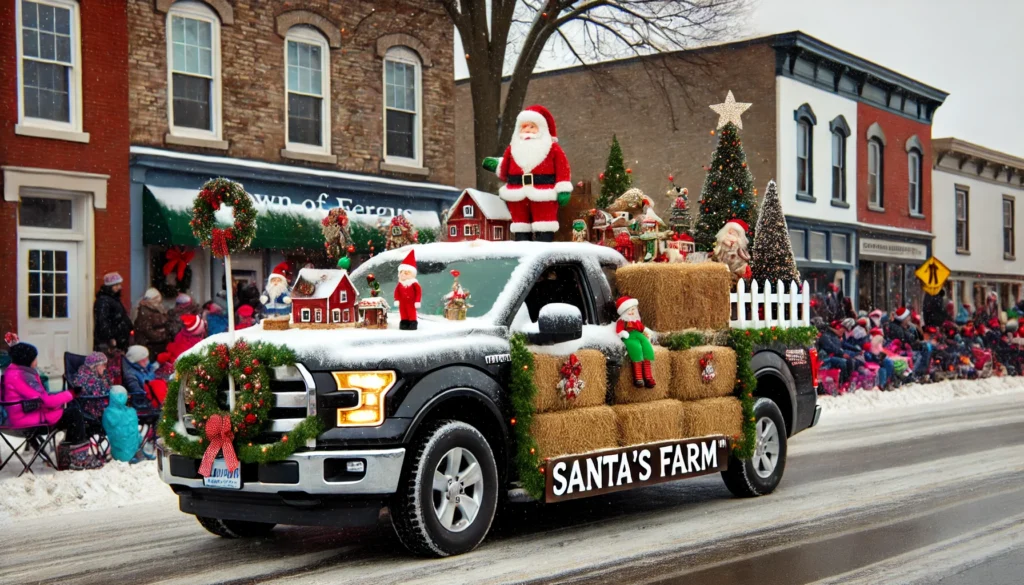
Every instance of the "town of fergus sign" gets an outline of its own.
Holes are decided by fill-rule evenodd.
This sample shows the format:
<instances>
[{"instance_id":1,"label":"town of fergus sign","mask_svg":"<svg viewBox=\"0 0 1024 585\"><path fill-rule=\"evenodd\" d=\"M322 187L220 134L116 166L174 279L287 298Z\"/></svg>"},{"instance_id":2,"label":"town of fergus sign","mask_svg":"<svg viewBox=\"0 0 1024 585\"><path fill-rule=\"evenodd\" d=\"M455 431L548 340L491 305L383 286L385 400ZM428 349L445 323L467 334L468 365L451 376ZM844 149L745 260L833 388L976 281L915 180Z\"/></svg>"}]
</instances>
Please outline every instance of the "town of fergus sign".
<instances>
[{"instance_id":1,"label":"town of fergus sign","mask_svg":"<svg viewBox=\"0 0 1024 585\"><path fill-rule=\"evenodd\" d=\"M723 435L660 442L548 459L547 464L545 501L549 503L582 498L698 476L726 470L728 461L728 441Z\"/></svg>"}]
</instances>

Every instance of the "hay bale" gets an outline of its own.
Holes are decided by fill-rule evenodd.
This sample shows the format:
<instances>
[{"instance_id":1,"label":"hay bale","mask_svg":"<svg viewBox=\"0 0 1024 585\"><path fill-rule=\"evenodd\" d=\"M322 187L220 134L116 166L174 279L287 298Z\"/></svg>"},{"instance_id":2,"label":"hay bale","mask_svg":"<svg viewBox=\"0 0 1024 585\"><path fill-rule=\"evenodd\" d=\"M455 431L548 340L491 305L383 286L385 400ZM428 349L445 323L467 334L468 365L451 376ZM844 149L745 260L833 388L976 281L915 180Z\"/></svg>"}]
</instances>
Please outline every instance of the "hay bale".
<instances>
[{"instance_id":1,"label":"hay bale","mask_svg":"<svg viewBox=\"0 0 1024 585\"><path fill-rule=\"evenodd\" d=\"M615 413L610 406L596 406L587 408L579 408L561 412L539 414L534 417L531 432L538 445L540 458L558 457L563 455L584 453L618 446L618 430Z\"/></svg>"},{"instance_id":2,"label":"hay bale","mask_svg":"<svg viewBox=\"0 0 1024 585\"><path fill-rule=\"evenodd\" d=\"M719 397L693 401L682 402L682 424L684 437L697 437L715 434L720 434L728 436L739 436L742 431L742 408L739 399L732 397Z\"/></svg>"},{"instance_id":3,"label":"hay bale","mask_svg":"<svg viewBox=\"0 0 1024 585\"><path fill-rule=\"evenodd\" d=\"M572 409L596 406L605 404L607 385L607 369L606 358L602 352L592 349L586 349L575 352L582 364L582 372L581 377L585 384L583 391L572 401L566 401L562 399L557 388L557 384L561 378L560 369L569 356L554 356L543 354L534 354L534 381L537 387L537 392L534 402L536 412L541 413L562 411Z\"/></svg>"},{"instance_id":4,"label":"hay bale","mask_svg":"<svg viewBox=\"0 0 1024 585\"><path fill-rule=\"evenodd\" d=\"M666 399L652 402L616 405L612 407L615 412L617 419L620 446L626 446L683 438L683 403L675 400Z\"/></svg>"},{"instance_id":5,"label":"hay bale","mask_svg":"<svg viewBox=\"0 0 1024 585\"><path fill-rule=\"evenodd\" d=\"M290 327L290 317L285 317L281 318L264 318L261 322L262 328L265 330L288 330Z\"/></svg>"},{"instance_id":6,"label":"hay bale","mask_svg":"<svg viewBox=\"0 0 1024 585\"><path fill-rule=\"evenodd\" d=\"M669 396L676 399L686 401L733 395L737 372L736 355L732 348L717 346L698 346L687 350L671 352L672 364L672 373ZM701 358L709 352L713 354L713 363L716 375L712 382L704 383L701 378L702 369L700 365Z\"/></svg>"},{"instance_id":7,"label":"hay bale","mask_svg":"<svg viewBox=\"0 0 1024 585\"><path fill-rule=\"evenodd\" d=\"M654 263L632 264L619 268L616 273L617 286L621 293L635 298L639 301L639 308L645 325L659 332L678 331L689 328L712 329L724 329L728 327L731 313L729 296L732 285L732 277L725 265L713 262L698 264Z\"/></svg>"},{"instance_id":8,"label":"hay bale","mask_svg":"<svg viewBox=\"0 0 1024 585\"><path fill-rule=\"evenodd\" d=\"M617 382L615 387L614 400L615 404L625 404L638 403L662 400L668 397L672 374L672 352L663 347L655 346L654 375L657 385L653 388L638 388L633 385L632 367L628 357L624 357Z\"/></svg>"}]
</instances>

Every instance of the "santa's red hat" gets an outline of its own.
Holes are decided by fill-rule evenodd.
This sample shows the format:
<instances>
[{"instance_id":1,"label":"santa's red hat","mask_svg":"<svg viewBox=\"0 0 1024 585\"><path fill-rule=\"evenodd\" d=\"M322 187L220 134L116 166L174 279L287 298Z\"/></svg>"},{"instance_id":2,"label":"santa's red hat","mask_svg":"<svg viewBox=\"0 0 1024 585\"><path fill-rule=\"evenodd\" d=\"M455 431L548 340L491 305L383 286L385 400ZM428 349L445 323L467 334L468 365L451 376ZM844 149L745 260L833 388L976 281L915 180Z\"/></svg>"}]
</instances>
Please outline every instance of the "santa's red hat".
<instances>
[{"instance_id":1,"label":"santa's red hat","mask_svg":"<svg viewBox=\"0 0 1024 585\"><path fill-rule=\"evenodd\" d=\"M875 327L870 330L869 335L873 337L876 336L882 336L883 332L881 328Z\"/></svg>"},{"instance_id":2,"label":"santa's red hat","mask_svg":"<svg viewBox=\"0 0 1024 585\"><path fill-rule=\"evenodd\" d=\"M749 226L744 220L737 218L727 220L726 224L732 223L738 225L742 229L745 234L749 234Z\"/></svg>"},{"instance_id":3,"label":"santa's red hat","mask_svg":"<svg viewBox=\"0 0 1024 585\"><path fill-rule=\"evenodd\" d=\"M398 271L406 270L410 271L415 275L417 272L417 266L415 257L414 250L410 250L410 251L406 257L398 267Z\"/></svg>"},{"instance_id":4,"label":"santa's red hat","mask_svg":"<svg viewBox=\"0 0 1024 585\"><path fill-rule=\"evenodd\" d=\"M910 318L911 314L910 310L905 307L901 307L895 311L895 319L900 322L903 322Z\"/></svg>"},{"instance_id":5,"label":"santa's red hat","mask_svg":"<svg viewBox=\"0 0 1024 585\"><path fill-rule=\"evenodd\" d=\"M204 322L202 318L192 314L185 314L181 316L181 320L187 332L192 333L198 332Z\"/></svg>"},{"instance_id":6,"label":"santa's red hat","mask_svg":"<svg viewBox=\"0 0 1024 585\"><path fill-rule=\"evenodd\" d=\"M625 314L630 309L638 306L638 301L634 298L627 296L620 296L616 302L616 307L617 313L621 316Z\"/></svg>"},{"instance_id":7,"label":"santa's red hat","mask_svg":"<svg viewBox=\"0 0 1024 585\"><path fill-rule=\"evenodd\" d=\"M518 114L516 121L518 126L527 121L535 123L538 127L547 131L550 135L553 142L558 142L556 127L554 119L548 109L540 105L531 105Z\"/></svg>"}]
</instances>

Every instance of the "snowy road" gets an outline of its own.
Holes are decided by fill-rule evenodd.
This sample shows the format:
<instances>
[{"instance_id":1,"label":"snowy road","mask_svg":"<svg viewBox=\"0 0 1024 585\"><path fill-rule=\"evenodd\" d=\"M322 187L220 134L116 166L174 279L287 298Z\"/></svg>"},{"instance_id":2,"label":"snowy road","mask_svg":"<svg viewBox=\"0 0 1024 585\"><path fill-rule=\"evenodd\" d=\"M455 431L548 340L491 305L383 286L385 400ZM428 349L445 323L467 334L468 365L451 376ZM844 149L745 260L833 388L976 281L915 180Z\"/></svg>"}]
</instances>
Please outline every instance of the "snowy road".
<instances>
[{"instance_id":1,"label":"snowy road","mask_svg":"<svg viewBox=\"0 0 1024 585\"><path fill-rule=\"evenodd\" d=\"M1008 394L883 410L825 414L819 427L798 435L791 444L786 476L773 496L752 500L733 499L717 475L550 507L516 506L499 522L483 546L471 554L439 561L406 557L388 527L341 531L282 527L264 541L229 541L210 536L190 517L178 513L173 496L117 510L79 512L17 521L4 527L0 551L0 583L374 583L491 583L522 582L786 584L819 583L1019 583L1024 554L1024 391Z\"/></svg>"}]
</instances>

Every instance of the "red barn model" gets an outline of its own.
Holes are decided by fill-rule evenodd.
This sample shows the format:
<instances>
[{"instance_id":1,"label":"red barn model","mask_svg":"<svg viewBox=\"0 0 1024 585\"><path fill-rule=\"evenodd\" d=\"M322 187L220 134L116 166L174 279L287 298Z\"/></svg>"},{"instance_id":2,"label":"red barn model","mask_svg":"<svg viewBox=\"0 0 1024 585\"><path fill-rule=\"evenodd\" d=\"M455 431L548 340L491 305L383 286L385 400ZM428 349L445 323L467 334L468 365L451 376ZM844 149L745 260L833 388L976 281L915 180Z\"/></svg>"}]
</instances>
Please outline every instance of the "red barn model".
<instances>
[{"instance_id":1,"label":"red barn model","mask_svg":"<svg viewBox=\"0 0 1024 585\"><path fill-rule=\"evenodd\" d=\"M322 270L305 268L300 270L291 294L292 304L292 326L300 328L332 328L354 326L358 318L355 308L358 293L345 270Z\"/></svg>"},{"instance_id":2,"label":"red barn model","mask_svg":"<svg viewBox=\"0 0 1024 585\"><path fill-rule=\"evenodd\" d=\"M472 189L465 189L449 211L447 221L447 240L452 242L476 240L505 241L510 239L509 230L511 216L505 202L495 195Z\"/></svg>"}]
</instances>

